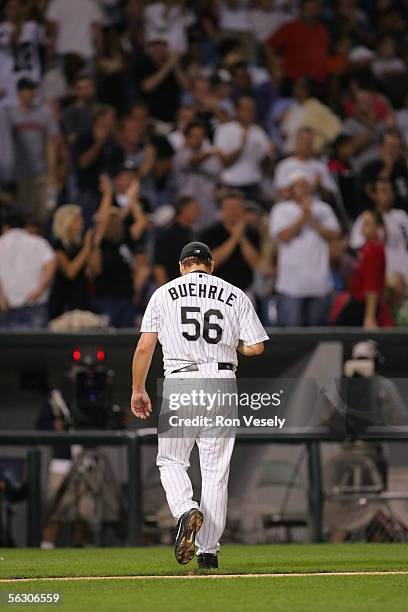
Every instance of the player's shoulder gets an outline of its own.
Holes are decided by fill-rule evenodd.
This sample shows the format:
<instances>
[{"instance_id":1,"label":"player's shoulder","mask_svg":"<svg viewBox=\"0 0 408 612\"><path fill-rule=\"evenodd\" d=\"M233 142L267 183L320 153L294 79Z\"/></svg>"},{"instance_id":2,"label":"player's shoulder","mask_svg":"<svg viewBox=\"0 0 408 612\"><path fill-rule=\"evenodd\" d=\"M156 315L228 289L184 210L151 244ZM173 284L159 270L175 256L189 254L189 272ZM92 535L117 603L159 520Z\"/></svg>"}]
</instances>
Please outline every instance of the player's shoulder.
<instances>
[{"instance_id":1,"label":"player's shoulder","mask_svg":"<svg viewBox=\"0 0 408 612\"><path fill-rule=\"evenodd\" d=\"M157 288L153 293L150 299L154 302L161 302L165 300L168 293L170 289L174 287L179 285L183 281L183 277L181 276L171 280Z\"/></svg>"},{"instance_id":2,"label":"player's shoulder","mask_svg":"<svg viewBox=\"0 0 408 612\"><path fill-rule=\"evenodd\" d=\"M155 290L150 297L148 304L148 306L153 307L157 306L159 304L163 301L163 289L166 285L162 285Z\"/></svg>"},{"instance_id":3,"label":"player's shoulder","mask_svg":"<svg viewBox=\"0 0 408 612\"><path fill-rule=\"evenodd\" d=\"M209 275L210 282L214 283L220 287L222 287L226 293L235 295L238 303L240 303L245 300L249 299L245 292L241 289L235 285L217 276Z\"/></svg>"},{"instance_id":4,"label":"player's shoulder","mask_svg":"<svg viewBox=\"0 0 408 612\"><path fill-rule=\"evenodd\" d=\"M185 278L181 275L169 281L160 287L164 293L170 288L178 285L184 281L185 281Z\"/></svg>"}]
</instances>

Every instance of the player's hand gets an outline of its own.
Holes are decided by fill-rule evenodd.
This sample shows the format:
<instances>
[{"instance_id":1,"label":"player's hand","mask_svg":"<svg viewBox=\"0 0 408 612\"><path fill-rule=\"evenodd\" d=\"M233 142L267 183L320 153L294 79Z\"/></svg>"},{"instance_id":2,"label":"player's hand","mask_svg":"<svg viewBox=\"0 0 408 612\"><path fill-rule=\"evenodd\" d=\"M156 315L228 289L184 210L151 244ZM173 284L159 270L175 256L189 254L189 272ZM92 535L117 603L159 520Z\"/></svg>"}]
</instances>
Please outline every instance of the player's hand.
<instances>
[{"instance_id":1,"label":"player's hand","mask_svg":"<svg viewBox=\"0 0 408 612\"><path fill-rule=\"evenodd\" d=\"M131 410L134 415L139 418L144 420L148 418L152 411L151 402L149 397L146 391L140 392L133 391L131 399Z\"/></svg>"}]
</instances>

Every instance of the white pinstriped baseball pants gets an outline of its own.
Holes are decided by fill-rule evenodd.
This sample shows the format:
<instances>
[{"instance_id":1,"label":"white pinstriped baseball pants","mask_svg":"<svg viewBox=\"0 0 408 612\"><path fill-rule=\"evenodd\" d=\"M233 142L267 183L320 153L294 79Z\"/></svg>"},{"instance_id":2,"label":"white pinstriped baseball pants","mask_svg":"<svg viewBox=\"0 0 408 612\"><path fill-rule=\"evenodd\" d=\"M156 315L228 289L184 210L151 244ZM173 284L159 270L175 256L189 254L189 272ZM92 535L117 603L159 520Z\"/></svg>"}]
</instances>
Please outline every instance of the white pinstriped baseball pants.
<instances>
[{"instance_id":1,"label":"white pinstriped baseball pants","mask_svg":"<svg viewBox=\"0 0 408 612\"><path fill-rule=\"evenodd\" d=\"M219 541L225 528L227 509L229 468L235 440L235 428L223 432L219 437L216 429L198 427L194 434L183 435L183 433L168 437L159 433L157 463L160 470L160 476L170 510L176 520L185 512L195 507L200 509L204 515L204 523L196 538L197 553L216 553L220 547ZM190 465L190 455L195 443L198 447L202 484L200 503L193 500L193 487L187 472ZM208 378L213 377L235 379L234 373L230 371L218 371L213 364L206 364L196 373L181 373L167 378ZM210 417L216 413L217 409L206 413ZM195 411L190 411L189 416L194 416Z\"/></svg>"}]
</instances>

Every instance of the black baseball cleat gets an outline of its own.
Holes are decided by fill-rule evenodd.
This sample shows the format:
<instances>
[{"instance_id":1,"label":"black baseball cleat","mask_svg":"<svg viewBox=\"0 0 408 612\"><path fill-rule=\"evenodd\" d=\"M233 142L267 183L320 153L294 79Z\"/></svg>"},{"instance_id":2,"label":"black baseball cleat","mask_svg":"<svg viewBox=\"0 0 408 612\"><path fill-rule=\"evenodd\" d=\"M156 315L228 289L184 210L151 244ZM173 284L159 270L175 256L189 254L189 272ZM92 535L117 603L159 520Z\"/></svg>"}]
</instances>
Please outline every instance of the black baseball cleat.
<instances>
[{"instance_id":1,"label":"black baseball cleat","mask_svg":"<svg viewBox=\"0 0 408 612\"><path fill-rule=\"evenodd\" d=\"M198 567L201 569L218 569L218 556L217 554L207 553L203 553L198 555L197 554L197 559Z\"/></svg>"},{"instance_id":2,"label":"black baseball cleat","mask_svg":"<svg viewBox=\"0 0 408 612\"><path fill-rule=\"evenodd\" d=\"M195 552L195 538L203 523L204 517L203 513L196 508L192 508L181 516L178 522L176 539L175 542L175 555L176 559L179 564L188 564L192 559Z\"/></svg>"}]
</instances>

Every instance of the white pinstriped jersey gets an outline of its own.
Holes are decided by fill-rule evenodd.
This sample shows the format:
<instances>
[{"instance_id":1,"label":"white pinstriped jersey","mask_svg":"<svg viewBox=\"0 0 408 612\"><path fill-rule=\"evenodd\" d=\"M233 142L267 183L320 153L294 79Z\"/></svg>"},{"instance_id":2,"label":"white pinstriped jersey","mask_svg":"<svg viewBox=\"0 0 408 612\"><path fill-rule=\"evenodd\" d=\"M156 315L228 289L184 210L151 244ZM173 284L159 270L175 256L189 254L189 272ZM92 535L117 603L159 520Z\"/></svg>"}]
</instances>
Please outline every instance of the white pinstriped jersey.
<instances>
[{"instance_id":1,"label":"white pinstriped jersey","mask_svg":"<svg viewBox=\"0 0 408 612\"><path fill-rule=\"evenodd\" d=\"M144 315L141 328L141 332L157 332L163 351L165 375L175 370L193 364L222 362L237 365L237 356L236 349L240 340L247 345L255 344L269 339L249 299L243 291L222 279L201 271L194 271L169 282L155 291L150 300Z\"/></svg>"}]
</instances>

